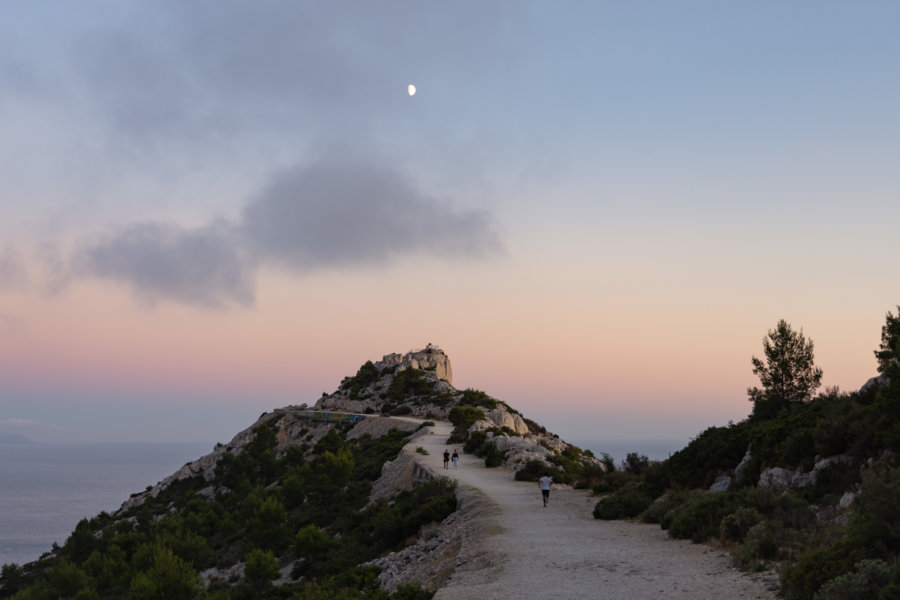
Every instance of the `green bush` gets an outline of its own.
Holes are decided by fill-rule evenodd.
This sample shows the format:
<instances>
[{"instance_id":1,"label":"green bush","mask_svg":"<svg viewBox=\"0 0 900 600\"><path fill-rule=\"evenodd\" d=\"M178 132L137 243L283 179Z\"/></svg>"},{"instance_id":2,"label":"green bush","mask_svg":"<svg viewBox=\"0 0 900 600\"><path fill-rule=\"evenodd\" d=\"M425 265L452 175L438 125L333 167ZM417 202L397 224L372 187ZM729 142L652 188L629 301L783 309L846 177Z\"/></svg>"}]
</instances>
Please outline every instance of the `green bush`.
<instances>
[{"instance_id":1,"label":"green bush","mask_svg":"<svg viewBox=\"0 0 900 600\"><path fill-rule=\"evenodd\" d=\"M668 526L669 534L673 537L680 539L690 539L695 542L702 542L712 537L718 537L721 521L724 516L733 512L737 508L736 499L733 493L726 492L718 494L701 494L690 496L684 504L669 513Z\"/></svg>"},{"instance_id":2,"label":"green bush","mask_svg":"<svg viewBox=\"0 0 900 600\"><path fill-rule=\"evenodd\" d=\"M751 528L758 523L763 520L762 516L755 508L749 507L740 507L733 513L723 517L720 524L719 534L721 539L728 541L742 542Z\"/></svg>"},{"instance_id":3,"label":"green bush","mask_svg":"<svg viewBox=\"0 0 900 600\"><path fill-rule=\"evenodd\" d=\"M485 466L488 468L492 468L500 466L505 457L505 453L492 444L486 444L487 449L485 453Z\"/></svg>"},{"instance_id":4,"label":"green bush","mask_svg":"<svg viewBox=\"0 0 900 600\"><path fill-rule=\"evenodd\" d=\"M487 440L487 435L485 431L481 430L482 431L475 431L470 434L463 447L465 452L477 455L485 444Z\"/></svg>"},{"instance_id":5,"label":"green bush","mask_svg":"<svg viewBox=\"0 0 900 600\"><path fill-rule=\"evenodd\" d=\"M360 391L378 379L381 374L371 361L368 361L359 368L356 375L343 383L342 388L350 388L350 399L356 399Z\"/></svg>"},{"instance_id":6,"label":"green bush","mask_svg":"<svg viewBox=\"0 0 900 600\"><path fill-rule=\"evenodd\" d=\"M746 422L730 425L726 427L709 427L682 449L671 455L667 462L674 484L689 488L708 488L719 473L732 469L742 460L750 441L750 425Z\"/></svg>"},{"instance_id":7,"label":"green bush","mask_svg":"<svg viewBox=\"0 0 900 600\"><path fill-rule=\"evenodd\" d=\"M812 600L825 583L851 571L854 565L868 557L864 549L845 542L838 542L830 547L810 549L803 553L797 562L786 566L781 576L782 591L786 597L798 600Z\"/></svg>"},{"instance_id":8,"label":"green bush","mask_svg":"<svg viewBox=\"0 0 900 600\"><path fill-rule=\"evenodd\" d=\"M567 483L567 474L560 469L549 466L542 461L538 460L529 460L522 468L516 472L514 479L518 481L530 481L535 482L545 474L550 476L555 483Z\"/></svg>"},{"instance_id":9,"label":"green bush","mask_svg":"<svg viewBox=\"0 0 900 600\"><path fill-rule=\"evenodd\" d=\"M417 369L409 368L395 374L392 381L387 390L389 397L395 400L400 400L411 397L430 394L434 391L433 386L430 380L424 377L423 371Z\"/></svg>"},{"instance_id":10,"label":"green bush","mask_svg":"<svg viewBox=\"0 0 900 600\"><path fill-rule=\"evenodd\" d=\"M593 512L593 516L598 519L609 520L634 518L647 509L654 500L637 482L632 482L598 501Z\"/></svg>"},{"instance_id":11,"label":"green bush","mask_svg":"<svg viewBox=\"0 0 900 600\"><path fill-rule=\"evenodd\" d=\"M468 429L477 421L486 419L483 411L477 408L465 406L454 406L449 413L448 418L455 428L448 439L448 443L464 443L468 438Z\"/></svg>"},{"instance_id":12,"label":"green bush","mask_svg":"<svg viewBox=\"0 0 900 600\"><path fill-rule=\"evenodd\" d=\"M641 513L640 517L643 522L661 524L666 520L666 516L673 510L683 504L689 493L683 490L672 490L653 501L648 508Z\"/></svg>"},{"instance_id":13,"label":"green bush","mask_svg":"<svg viewBox=\"0 0 900 600\"><path fill-rule=\"evenodd\" d=\"M462 395L458 403L461 406L480 406L489 409L495 409L498 401L482 391L469 388L463 391Z\"/></svg>"},{"instance_id":14,"label":"green bush","mask_svg":"<svg viewBox=\"0 0 900 600\"><path fill-rule=\"evenodd\" d=\"M887 587L892 577L892 571L896 573L896 562L894 570L886 561L876 559L861 561L855 565L854 571L835 578L829 581L822 586L815 596L816 600L862 600L884 598L897 598L896 594L890 596L878 593Z\"/></svg>"}]
</instances>

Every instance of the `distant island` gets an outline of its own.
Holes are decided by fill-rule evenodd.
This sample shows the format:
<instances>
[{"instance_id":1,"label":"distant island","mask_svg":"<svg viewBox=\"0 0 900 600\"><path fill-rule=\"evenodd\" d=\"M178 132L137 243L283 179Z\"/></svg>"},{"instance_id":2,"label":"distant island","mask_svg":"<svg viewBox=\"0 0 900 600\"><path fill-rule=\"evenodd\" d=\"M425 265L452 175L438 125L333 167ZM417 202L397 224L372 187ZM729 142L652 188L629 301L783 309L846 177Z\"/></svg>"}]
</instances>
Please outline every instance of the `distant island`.
<instances>
[{"instance_id":1,"label":"distant island","mask_svg":"<svg viewBox=\"0 0 900 600\"><path fill-rule=\"evenodd\" d=\"M32 444L36 442L27 438L19 434L0 432L0 444L5 445L9 445Z\"/></svg>"}]
</instances>

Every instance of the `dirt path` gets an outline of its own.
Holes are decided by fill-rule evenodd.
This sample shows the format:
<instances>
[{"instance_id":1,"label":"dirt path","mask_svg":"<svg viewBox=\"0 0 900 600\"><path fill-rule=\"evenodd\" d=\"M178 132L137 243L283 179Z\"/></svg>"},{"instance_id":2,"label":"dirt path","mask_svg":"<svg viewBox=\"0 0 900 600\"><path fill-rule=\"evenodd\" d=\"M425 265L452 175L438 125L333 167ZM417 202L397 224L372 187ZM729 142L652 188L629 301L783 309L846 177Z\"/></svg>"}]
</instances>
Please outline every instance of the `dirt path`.
<instances>
[{"instance_id":1,"label":"dirt path","mask_svg":"<svg viewBox=\"0 0 900 600\"><path fill-rule=\"evenodd\" d=\"M434 600L497 599L521 600L526 597L569 599L601 598L610 600L673 599L775 599L774 593L767 590L765 582L734 569L726 555L710 547L671 539L658 526L616 521L601 521L593 518L592 510L596 501L585 491L562 488L551 491L549 507L543 507L537 483L515 481L511 472L504 468L486 469L482 459L461 453L460 469L443 470L442 455L445 448L454 449L446 443L451 428L448 423L438 423L430 433L410 444L410 451L421 445L429 455L414 453L417 459L437 473L451 477L491 499L498 508L487 522L482 524L483 534L476 536L479 547L467 552L491 556L483 568L456 570L445 587L438 590Z\"/></svg>"}]
</instances>

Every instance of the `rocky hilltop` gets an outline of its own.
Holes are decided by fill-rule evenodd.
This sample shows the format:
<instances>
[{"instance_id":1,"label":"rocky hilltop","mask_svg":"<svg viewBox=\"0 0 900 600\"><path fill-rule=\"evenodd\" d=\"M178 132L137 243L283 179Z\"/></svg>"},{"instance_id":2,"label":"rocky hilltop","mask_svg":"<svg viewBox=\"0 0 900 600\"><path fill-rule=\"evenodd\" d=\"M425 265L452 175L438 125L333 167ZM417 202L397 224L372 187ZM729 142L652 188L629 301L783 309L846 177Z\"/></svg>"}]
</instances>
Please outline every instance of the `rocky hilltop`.
<instances>
[{"instance_id":1,"label":"rocky hilltop","mask_svg":"<svg viewBox=\"0 0 900 600\"><path fill-rule=\"evenodd\" d=\"M458 441L466 441L471 433L481 432L486 443L502 454L502 463L515 471L533 461L552 467L555 458L567 453L581 463L603 469L603 463L594 457L561 440L505 403L477 390L457 390L452 384L452 367L449 357L439 347L429 344L423 349L385 355L380 361L364 363L355 376L345 378L335 392L319 399L314 407L318 410L329 410L368 414L379 414L448 420L454 408L469 406L478 411L458 437Z\"/></svg>"},{"instance_id":2,"label":"rocky hilltop","mask_svg":"<svg viewBox=\"0 0 900 600\"><path fill-rule=\"evenodd\" d=\"M367 434L379 437L392 428L413 431L419 424L393 419L388 421L372 417L406 416L427 419L448 420L453 407L471 406L482 415L467 425L463 441L472 433L480 432L486 443L502 454L501 463L512 470L519 470L532 461L548 467L558 467L563 455L575 456L579 463L601 469L606 468L599 460L562 440L505 403L475 390L458 390L452 386L452 367L449 357L437 346L429 344L423 349L384 355L381 360L363 364L354 376L344 377L335 393L323 395L311 408L306 403L280 408L263 414L254 424L240 432L229 443L220 445L211 453L185 465L178 471L143 492L134 495L122 504L117 515L142 505L148 498L154 498L177 482L196 477L209 481L214 479L216 466L225 454L236 455L252 442L259 427L263 425L272 429L278 442L276 454L282 457L290 446L312 448L335 424L312 419L316 411L333 411L364 415L346 434L351 440ZM200 491L201 495L213 495L216 489L209 487Z\"/></svg>"},{"instance_id":3,"label":"rocky hilltop","mask_svg":"<svg viewBox=\"0 0 900 600\"><path fill-rule=\"evenodd\" d=\"M306 403L274 409L207 455L189 463L170 476L127 499L116 512L82 520L65 543L25 566L6 565L0 578L0 597L151 598L155 597L262 598L362 598L424 600L444 584L461 563L481 561L472 541L484 534L476 520L491 504L436 472L410 447L438 424L443 432L452 430L451 442L464 447L467 461L481 461L500 472L508 468L527 479L550 470L559 483L572 482L583 473L601 471L605 467L590 454L564 442L505 403L479 390L454 388L450 358L439 348L430 344L424 348L367 362L310 406Z\"/></svg>"}]
</instances>

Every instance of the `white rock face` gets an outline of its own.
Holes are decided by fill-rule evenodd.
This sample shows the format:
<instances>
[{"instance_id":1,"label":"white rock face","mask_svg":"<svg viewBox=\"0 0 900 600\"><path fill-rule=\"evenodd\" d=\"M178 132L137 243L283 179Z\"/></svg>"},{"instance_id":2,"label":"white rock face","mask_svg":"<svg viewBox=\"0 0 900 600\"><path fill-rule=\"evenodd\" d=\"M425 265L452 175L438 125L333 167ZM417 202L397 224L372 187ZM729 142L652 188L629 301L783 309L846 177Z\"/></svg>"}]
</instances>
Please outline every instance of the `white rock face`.
<instances>
[{"instance_id":1,"label":"white rock face","mask_svg":"<svg viewBox=\"0 0 900 600\"><path fill-rule=\"evenodd\" d=\"M838 455L818 460L815 464L813 470L807 473L800 470L794 471L777 467L767 469L760 473L759 486L777 490L796 489L808 487L815 484L818 472L825 468L834 464L852 464L852 458L848 455Z\"/></svg>"},{"instance_id":2,"label":"white rock face","mask_svg":"<svg viewBox=\"0 0 900 600\"><path fill-rule=\"evenodd\" d=\"M505 408L497 407L487 412L486 417L497 427L503 428L505 427L514 432L521 435L529 433L529 429L523 418L520 415L508 412Z\"/></svg>"},{"instance_id":3,"label":"white rock face","mask_svg":"<svg viewBox=\"0 0 900 600\"><path fill-rule=\"evenodd\" d=\"M752 459L751 448L748 446L747 450L744 456L740 462L735 469L735 479L741 480Z\"/></svg>"},{"instance_id":4,"label":"white rock face","mask_svg":"<svg viewBox=\"0 0 900 600\"><path fill-rule=\"evenodd\" d=\"M845 509L852 505L856 498L857 494L851 491L846 491L842 496L838 504L841 509Z\"/></svg>"},{"instance_id":5,"label":"white rock face","mask_svg":"<svg viewBox=\"0 0 900 600\"><path fill-rule=\"evenodd\" d=\"M777 467L772 467L761 472L758 486L777 490L798 489L810 486L815 483L815 473L805 473L801 471L793 471L788 469Z\"/></svg>"},{"instance_id":6,"label":"white rock face","mask_svg":"<svg viewBox=\"0 0 900 600\"><path fill-rule=\"evenodd\" d=\"M709 489L710 494L722 493L728 490L732 482L732 478L726 474L720 474Z\"/></svg>"},{"instance_id":7,"label":"white rock face","mask_svg":"<svg viewBox=\"0 0 900 600\"><path fill-rule=\"evenodd\" d=\"M429 343L423 350L409 352L404 355L394 353L383 356L382 360L373 364L379 369L396 366L398 371L410 368L425 370L433 370L439 379L452 385L452 368L448 357L441 349Z\"/></svg>"}]
</instances>

